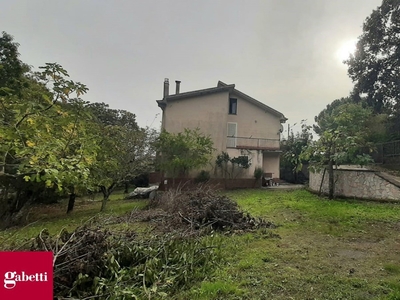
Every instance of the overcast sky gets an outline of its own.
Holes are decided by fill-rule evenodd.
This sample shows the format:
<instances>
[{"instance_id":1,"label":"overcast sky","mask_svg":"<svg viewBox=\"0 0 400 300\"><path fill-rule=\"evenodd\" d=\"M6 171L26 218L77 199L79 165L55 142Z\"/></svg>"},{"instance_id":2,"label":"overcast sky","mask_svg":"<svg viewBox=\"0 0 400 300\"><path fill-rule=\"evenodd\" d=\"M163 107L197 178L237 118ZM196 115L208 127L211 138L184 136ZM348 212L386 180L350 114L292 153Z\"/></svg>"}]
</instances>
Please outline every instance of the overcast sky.
<instances>
[{"instance_id":1,"label":"overcast sky","mask_svg":"<svg viewBox=\"0 0 400 300\"><path fill-rule=\"evenodd\" d=\"M12 35L20 45L21 59L35 68L48 62L57 62L67 69L73 80L82 82L89 87L89 92L83 99L93 102L104 102L115 108L128 110L136 114L139 125L158 127L161 121L161 112L155 101L162 98L164 78L170 78L172 94L175 90L174 81L181 80L181 92L214 87L219 80L229 84L234 83L237 89L283 113L289 119L286 123L295 124L306 118L311 125L315 116L331 101L349 94L353 84L347 75L347 68L341 62L336 52L347 42L356 39L362 32L363 21L380 4L380 0L155 0L0 0L0 29Z\"/></svg>"}]
</instances>

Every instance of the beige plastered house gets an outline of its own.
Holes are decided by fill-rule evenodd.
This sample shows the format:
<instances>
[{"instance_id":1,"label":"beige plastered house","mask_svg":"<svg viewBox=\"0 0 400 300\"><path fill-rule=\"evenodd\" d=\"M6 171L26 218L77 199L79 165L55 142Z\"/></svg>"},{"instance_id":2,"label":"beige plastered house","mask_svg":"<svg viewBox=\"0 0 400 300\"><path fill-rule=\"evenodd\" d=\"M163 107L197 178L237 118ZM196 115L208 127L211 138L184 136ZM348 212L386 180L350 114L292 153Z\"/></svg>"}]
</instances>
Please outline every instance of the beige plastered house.
<instances>
[{"instance_id":1,"label":"beige plastered house","mask_svg":"<svg viewBox=\"0 0 400 300\"><path fill-rule=\"evenodd\" d=\"M253 178L255 168L260 167L267 175L273 178L279 178L280 144L280 135L283 129L282 124L287 120L282 113L243 93L236 89L234 84L226 84L219 81L216 87L209 88L187 92L180 92L180 81L176 81L176 93L169 95L169 79L164 80L164 95L162 100L157 100L158 105L163 111L161 128L171 133L183 132L184 128L194 129L199 128L201 132L211 137L215 147L214 156L208 169L213 177L221 177L222 173L215 166L215 158L224 151L228 153L230 157L246 156L251 165L248 169L239 170L236 178Z\"/></svg>"}]
</instances>

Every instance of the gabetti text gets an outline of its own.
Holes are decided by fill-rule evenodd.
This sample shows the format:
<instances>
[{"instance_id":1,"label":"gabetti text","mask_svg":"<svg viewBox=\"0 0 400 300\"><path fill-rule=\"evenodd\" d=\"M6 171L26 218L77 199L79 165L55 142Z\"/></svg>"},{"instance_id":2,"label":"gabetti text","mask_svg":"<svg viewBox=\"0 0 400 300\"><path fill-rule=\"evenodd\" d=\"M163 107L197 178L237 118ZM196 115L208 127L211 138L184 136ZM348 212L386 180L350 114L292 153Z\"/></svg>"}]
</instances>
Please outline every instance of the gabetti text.
<instances>
[{"instance_id":1,"label":"gabetti text","mask_svg":"<svg viewBox=\"0 0 400 300\"><path fill-rule=\"evenodd\" d=\"M15 272L6 272L4 276L4 288L8 289L12 289L16 287L18 281L19 282L44 282L48 281L47 276L47 272L42 273L28 274L26 274L23 270L21 273Z\"/></svg>"}]
</instances>

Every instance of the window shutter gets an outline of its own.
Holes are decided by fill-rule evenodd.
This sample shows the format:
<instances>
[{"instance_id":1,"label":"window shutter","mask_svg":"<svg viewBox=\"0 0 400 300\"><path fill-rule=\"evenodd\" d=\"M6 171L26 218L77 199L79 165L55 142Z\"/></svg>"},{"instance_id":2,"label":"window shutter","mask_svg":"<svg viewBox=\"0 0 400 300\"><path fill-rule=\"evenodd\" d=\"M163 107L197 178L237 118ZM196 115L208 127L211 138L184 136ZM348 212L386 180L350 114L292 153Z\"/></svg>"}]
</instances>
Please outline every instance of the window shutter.
<instances>
[{"instance_id":1,"label":"window shutter","mask_svg":"<svg viewBox=\"0 0 400 300\"><path fill-rule=\"evenodd\" d=\"M227 148L235 148L236 146L237 127L237 123L232 123L228 122L227 131L227 137L228 135L227 142Z\"/></svg>"}]
</instances>

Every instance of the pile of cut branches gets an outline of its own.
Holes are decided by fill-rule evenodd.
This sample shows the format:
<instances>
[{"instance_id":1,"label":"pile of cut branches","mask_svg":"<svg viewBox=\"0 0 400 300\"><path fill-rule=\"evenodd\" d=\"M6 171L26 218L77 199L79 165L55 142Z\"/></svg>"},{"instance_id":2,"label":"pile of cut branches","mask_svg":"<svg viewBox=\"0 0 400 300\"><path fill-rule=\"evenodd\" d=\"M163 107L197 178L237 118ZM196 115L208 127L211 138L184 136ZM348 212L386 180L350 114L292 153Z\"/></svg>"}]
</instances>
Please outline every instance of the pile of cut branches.
<instances>
[{"instance_id":1,"label":"pile of cut branches","mask_svg":"<svg viewBox=\"0 0 400 300\"><path fill-rule=\"evenodd\" d=\"M163 214L158 213L158 216L152 216L157 219L160 219L160 215L167 217L163 218L163 225L167 224L169 228L177 228L183 225L187 227L189 225L190 229L195 230L206 228L211 228L218 231L235 230L248 230L260 228L271 228L276 227L272 223L259 218L255 218L241 211L237 203L230 199L226 196L218 193L211 186L201 185L195 190L185 191L178 189L165 192L162 197L151 202L150 205L153 209L157 207L165 211ZM151 217L146 218L151 220Z\"/></svg>"},{"instance_id":2,"label":"pile of cut branches","mask_svg":"<svg viewBox=\"0 0 400 300\"><path fill-rule=\"evenodd\" d=\"M222 261L221 240L216 237L201 239L183 237L174 233L140 238L131 229L124 233L102 229L99 224L104 224L105 219L100 219L95 223L88 224L78 228L71 233L63 230L57 235L50 235L47 230L42 230L38 236L33 240L30 250L35 251L42 250L54 252L54 294L57 299L136 299L165 298L168 293L172 293L184 286L189 286L194 282L200 282L214 271L216 266Z\"/></svg>"},{"instance_id":3,"label":"pile of cut branches","mask_svg":"<svg viewBox=\"0 0 400 300\"><path fill-rule=\"evenodd\" d=\"M38 236L33 241L30 250L35 251L41 250L46 251L52 251L54 254L53 262L54 272L54 290L55 294L65 294L72 286L79 274L87 274L90 276L95 276L102 271L105 259L105 255L110 247L109 238L110 234L107 230L88 224L77 228L72 234L63 229L58 236L51 236L47 230L42 230Z\"/></svg>"}]
</instances>

